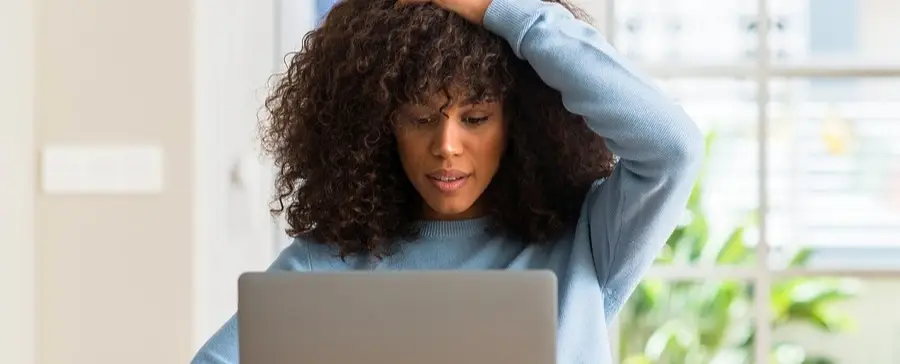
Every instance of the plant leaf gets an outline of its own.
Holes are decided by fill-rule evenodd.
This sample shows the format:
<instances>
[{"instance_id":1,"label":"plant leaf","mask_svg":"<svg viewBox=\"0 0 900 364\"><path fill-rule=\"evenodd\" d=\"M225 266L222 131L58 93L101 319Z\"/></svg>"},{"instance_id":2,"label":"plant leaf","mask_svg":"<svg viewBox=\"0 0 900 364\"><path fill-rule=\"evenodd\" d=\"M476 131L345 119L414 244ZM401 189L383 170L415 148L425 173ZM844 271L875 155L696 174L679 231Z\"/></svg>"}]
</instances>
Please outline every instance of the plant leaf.
<instances>
[{"instance_id":1,"label":"plant leaf","mask_svg":"<svg viewBox=\"0 0 900 364\"><path fill-rule=\"evenodd\" d=\"M673 247L674 256L673 263L684 265L696 265L700 254L709 239L709 229L708 222L705 215L701 213L693 215L690 223L686 226L683 234Z\"/></svg>"},{"instance_id":2,"label":"plant leaf","mask_svg":"<svg viewBox=\"0 0 900 364\"><path fill-rule=\"evenodd\" d=\"M723 265L732 265L746 262L747 258L749 256L744 237L745 227L741 226L732 231L716 258L716 263Z\"/></svg>"},{"instance_id":3,"label":"plant leaf","mask_svg":"<svg viewBox=\"0 0 900 364\"><path fill-rule=\"evenodd\" d=\"M813 253L813 249L805 248L796 253L793 257L788 264L789 267L801 267L807 265Z\"/></svg>"},{"instance_id":4,"label":"plant leaf","mask_svg":"<svg viewBox=\"0 0 900 364\"><path fill-rule=\"evenodd\" d=\"M806 359L806 350L802 347L798 345L790 343L779 343L774 349L772 354L773 360L775 364L802 364Z\"/></svg>"},{"instance_id":5,"label":"plant leaf","mask_svg":"<svg viewBox=\"0 0 900 364\"><path fill-rule=\"evenodd\" d=\"M622 361L622 364L653 364L653 362L645 356L641 354L639 354L627 358Z\"/></svg>"},{"instance_id":6,"label":"plant leaf","mask_svg":"<svg viewBox=\"0 0 900 364\"><path fill-rule=\"evenodd\" d=\"M639 284L638 288L632 296L631 298L632 302L630 306L633 307L634 314L639 317L650 313L655 310L659 310L660 299L666 289L662 282L653 280L646 280Z\"/></svg>"},{"instance_id":7,"label":"plant leaf","mask_svg":"<svg viewBox=\"0 0 900 364\"><path fill-rule=\"evenodd\" d=\"M837 364L837 362L832 359L824 357L818 356L814 357L810 357L805 360L804 360L802 364Z\"/></svg>"}]
</instances>

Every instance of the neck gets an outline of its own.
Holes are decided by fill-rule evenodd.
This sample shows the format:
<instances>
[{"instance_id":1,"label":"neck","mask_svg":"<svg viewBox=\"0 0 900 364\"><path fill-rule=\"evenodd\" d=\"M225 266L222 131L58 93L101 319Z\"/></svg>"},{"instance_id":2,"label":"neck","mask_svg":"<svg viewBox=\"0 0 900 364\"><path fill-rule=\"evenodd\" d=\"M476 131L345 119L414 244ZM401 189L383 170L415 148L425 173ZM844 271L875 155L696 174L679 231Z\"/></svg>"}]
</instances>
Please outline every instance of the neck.
<instances>
[{"instance_id":1,"label":"neck","mask_svg":"<svg viewBox=\"0 0 900 364\"><path fill-rule=\"evenodd\" d=\"M480 218L487 216L486 210L479 201L466 210L462 212L449 214L438 212L426 204L423 203L422 219L428 221L447 221L468 220Z\"/></svg>"}]
</instances>

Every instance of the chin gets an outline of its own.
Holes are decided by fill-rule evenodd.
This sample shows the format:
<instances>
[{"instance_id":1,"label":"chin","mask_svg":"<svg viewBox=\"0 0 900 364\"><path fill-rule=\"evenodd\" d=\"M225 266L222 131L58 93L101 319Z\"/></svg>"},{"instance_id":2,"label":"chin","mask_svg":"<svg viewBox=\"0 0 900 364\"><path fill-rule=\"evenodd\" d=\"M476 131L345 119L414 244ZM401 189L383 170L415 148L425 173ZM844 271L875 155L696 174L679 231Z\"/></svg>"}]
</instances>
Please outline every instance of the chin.
<instances>
[{"instance_id":1,"label":"chin","mask_svg":"<svg viewBox=\"0 0 900 364\"><path fill-rule=\"evenodd\" d=\"M474 201L468 203L454 199L443 198L443 199L428 201L428 205L432 211L433 217L443 220L460 219L475 217L473 209Z\"/></svg>"}]
</instances>

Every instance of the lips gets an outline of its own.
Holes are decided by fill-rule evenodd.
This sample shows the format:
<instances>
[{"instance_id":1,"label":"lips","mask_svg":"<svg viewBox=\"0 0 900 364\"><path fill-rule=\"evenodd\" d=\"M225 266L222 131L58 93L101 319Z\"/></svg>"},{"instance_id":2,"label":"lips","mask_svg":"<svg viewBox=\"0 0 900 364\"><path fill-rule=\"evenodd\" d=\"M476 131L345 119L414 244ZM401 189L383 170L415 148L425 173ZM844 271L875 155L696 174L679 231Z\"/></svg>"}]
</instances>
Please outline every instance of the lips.
<instances>
[{"instance_id":1,"label":"lips","mask_svg":"<svg viewBox=\"0 0 900 364\"><path fill-rule=\"evenodd\" d=\"M430 182L441 192L448 193L458 190L463 186L469 177L470 174L457 170L440 170L429 173L426 175Z\"/></svg>"},{"instance_id":2,"label":"lips","mask_svg":"<svg viewBox=\"0 0 900 364\"><path fill-rule=\"evenodd\" d=\"M429 178L442 180L462 178L468 176L469 174L458 170L452 169L443 169L439 170L426 174Z\"/></svg>"}]
</instances>

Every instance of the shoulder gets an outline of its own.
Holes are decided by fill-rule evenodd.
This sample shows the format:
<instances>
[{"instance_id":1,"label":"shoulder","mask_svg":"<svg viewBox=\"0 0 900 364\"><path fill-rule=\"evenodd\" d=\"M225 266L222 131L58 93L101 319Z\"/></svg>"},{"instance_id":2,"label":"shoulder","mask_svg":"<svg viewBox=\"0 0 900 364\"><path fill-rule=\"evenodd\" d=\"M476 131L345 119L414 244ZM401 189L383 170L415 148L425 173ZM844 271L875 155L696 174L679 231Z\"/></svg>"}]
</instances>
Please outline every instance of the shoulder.
<instances>
[{"instance_id":1,"label":"shoulder","mask_svg":"<svg viewBox=\"0 0 900 364\"><path fill-rule=\"evenodd\" d=\"M340 258L337 248L331 245L320 243L308 234L304 234L290 239L290 243L280 252L270 268L270 270L304 271L325 270L345 270L350 269L349 258L346 261Z\"/></svg>"}]
</instances>

